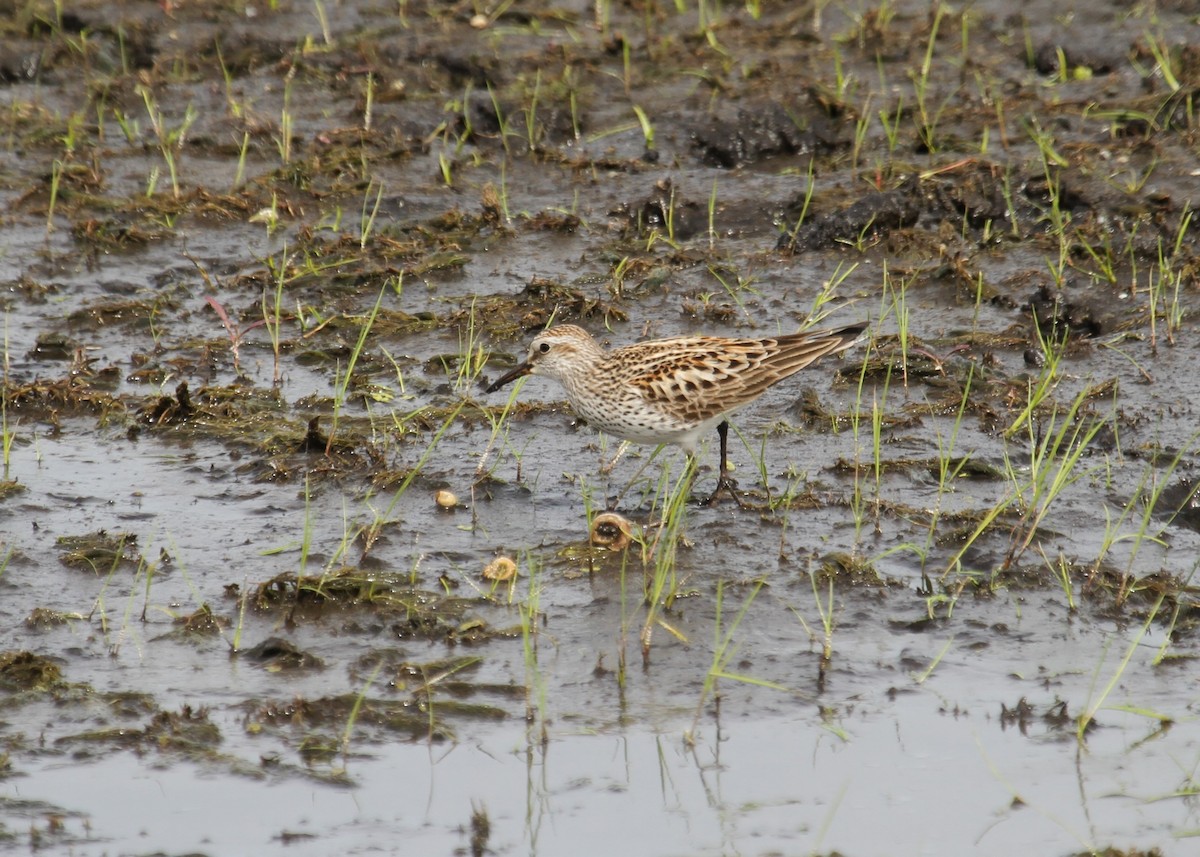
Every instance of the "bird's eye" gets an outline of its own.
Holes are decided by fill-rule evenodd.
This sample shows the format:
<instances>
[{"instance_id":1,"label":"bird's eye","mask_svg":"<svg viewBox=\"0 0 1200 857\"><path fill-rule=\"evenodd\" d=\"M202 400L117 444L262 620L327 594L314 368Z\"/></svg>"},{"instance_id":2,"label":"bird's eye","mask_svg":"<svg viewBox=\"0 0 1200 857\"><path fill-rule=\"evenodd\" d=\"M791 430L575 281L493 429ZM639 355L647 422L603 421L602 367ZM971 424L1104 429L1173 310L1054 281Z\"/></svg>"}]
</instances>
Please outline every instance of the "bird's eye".
<instances>
[{"instance_id":1,"label":"bird's eye","mask_svg":"<svg viewBox=\"0 0 1200 857\"><path fill-rule=\"evenodd\" d=\"M544 354L549 352L551 348L550 344L544 342L539 345L539 351Z\"/></svg>"}]
</instances>

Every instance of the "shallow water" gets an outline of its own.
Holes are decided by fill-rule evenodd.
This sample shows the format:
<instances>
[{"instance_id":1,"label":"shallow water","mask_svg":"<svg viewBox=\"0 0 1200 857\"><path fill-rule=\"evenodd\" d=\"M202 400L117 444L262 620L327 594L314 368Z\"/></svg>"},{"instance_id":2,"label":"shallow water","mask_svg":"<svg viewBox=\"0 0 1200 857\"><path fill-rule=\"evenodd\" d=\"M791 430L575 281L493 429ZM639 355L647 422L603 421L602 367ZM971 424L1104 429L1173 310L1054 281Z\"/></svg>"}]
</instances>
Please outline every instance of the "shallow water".
<instances>
[{"instance_id":1,"label":"shallow water","mask_svg":"<svg viewBox=\"0 0 1200 857\"><path fill-rule=\"evenodd\" d=\"M928 104L940 110L935 151L918 141L918 76L934 16L927 3L826 7L819 29L806 9L724 7L706 36L693 10L613 8L607 31L595 29L593 3L510 8L479 30L465 8L388 8L337 4L327 44L314 8L78 4L82 22L4 32L43 63L38 78L5 77L0 103L12 126L0 153L6 462L0 506L0 653L29 652L62 671L39 687L0 674L0 842L45 853L529 854L1077 854L1112 848L1192 855L1197 832L1196 556L1195 498L1197 373L1195 128L1163 112L1199 86L1177 37L1196 25L1187 8L986 4L941 11ZM670 579L643 662L644 584L655 563L587 549L589 514L616 501L652 543L682 454L647 450L632 449L605 475L617 443L576 425L553 384L530 378L511 411L480 391L551 317L580 322L612 345L683 331L762 336L798 326L816 308L833 324L871 318L871 343L776 387L735 419L734 472L758 508L687 506ZM1036 318L1069 335L1045 403L1023 424L1019 414L1042 379ZM145 93L174 128L193 105L176 204ZM88 566L61 538L129 534L121 563L99 549ZM779 253L776 241L798 221L812 166L811 246ZM1103 423L1077 457L1035 455L1048 440ZM918 221L886 226L889 191L910 185ZM345 444L327 455L299 450L310 417ZM116 29L155 48L144 65L121 69ZM702 147L738 137L746 164L716 167ZM184 419L153 409L184 380L196 406ZM512 587L481 576L495 556L512 556L521 572ZM1037 69L1025 45L1060 49L1067 74ZM838 213L874 198L879 218L838 229ZM279 348L264 324L284 264ZM380 313L339 399L356 343L381 289ZM1176 50L1175 92L1151 55L1160 42ZM1045 504L1045 516L1023 552L1021 515ZM1019 484L1026 490L975 537L974 528ZM1047 175L1063 184L1062 212L1041 201ZM716 445L710 443L695 494L711 491ZM282 116L294 121L293 160L281 164ZM534 153L516 131L530 116L543 123ZM333 596L297 602L296 574ZM1061 494L1031 487L1038 472L1062 473ZM855 116L898 116L870 123L854 156ZM938 465L966 457L971 467L943 480ZM460 498L452 512L433 499L445 487ZM1114 249L1111 281L1100 269L1106 240ZM52 210L49 177L68 167ZM1002 185L1008 210L984 217ZM653 156L634 108L653 123ZM209 48L220 31L227 75ZM585 127L570 131L568 92ZM491 129L498 104L515 126ZM769 124L780 104L795 127ZM488 822L472 842L472 812Z\"/></svg>"},{"instance_id":2,"label":"shallow water","mask_svg":"<svg viewBox=\"0 0 1200 857\"><path fill-rule=\"evenodd\" d=\"M1045 589L958 600L951 620L924 624L925 600L906 586L877 590L838 587L832 662L822 689L816 685L819 651L804 628L820 622L802 551L852 535L843 523L814 538L819 513L798 512L784 537L789 557L763 562L762 541L781 538L775 525L758 527L730 507L692 512L696 544L679 556L694 597L681 599L669 619L689 645L657 631L648 668L637 667L636 638L621 645L620 630L638 611L637 597L622 599L619 571L610 563L590 576L549 557L543 575L536 675L526 672L520 639L488 642L474 683L530 684L537 698L535 723L525 727L519 702L491 697L510 717L501 725L446 717L456 736L451 742L395 741L365 727L344 760L307 767L313 774L344 769L344 785L315 782L292 755L303 729L247 733L248 712L262 703L364 689L344 668L368 651L398 645L378 621L335 613L287 633L299 647L324 658L328 669L309 675L273 674L228 654L228 639L170 641L171 612L188 613L201 592L214 599L224 583L263 580L295 563L295 552L264 558L262 550L297 542L294 486L248 485L229 475L228 455L204 443L137 457L133 492L102 493L112 463L68 450L66 440L41 440L42 470L16 473L50 500L41 508L16 500L44 533L109 526L153 534L143 553L167 546L177 562L144 593L122 569L112 581L47 562L13 561L4 576L6 605L35 604L96 615L47 632L19 632L23 645L60 658L69 681L86 681L97 693L141 691L164 711L205 708L223 738L214 758L190 762L176 752L94 750L70 737L122 722L99 707L24 706L9 711L10 734L40 735L47 749L22 759L7 785L6 825L15 830L59 813L74 854L145 853L188 845L216 855L251 847L297 853L415 852L464 846L472 806L486 809L497 851L602 853L615 847L654 854L786 853L800 844L819 852L878 853L903 840L906 853L1012 852L1067 853L1100 843L1152 843L1166 854L1187 854L1196 811L1183 790L1200 751L1187 660L1152 666L1163 634L1069 612L1060 593ZM737 632L731 671L775 685L769 689L726 679L695 720L716 631L707 565L717 559L727 581L767 577ZM421 573L469 577L465 560L517 524L500 514L509 500L486 502L478 534L457 531L454 517L405 508L424 558ZM569 503L525 505L527 533L550 544L571 537ZM1112 678L1118 678L1084 746L1075 742L1073 721L1047 723L1059 701L1071 717L1096 703ZM323 492L315 503L313 544L337 539L337 492ZM404 656L418 662L456 651L435 643L400 643ZM250 645L282 629L250 614L241 635ZM726 586L725 625L751 590ZM632 664L623 690L611 671L624 648ZM1023 698L1031 707L1023 724L1001 718ZM480 611L504 626L513 616L481 601ZM399 695L380 683L366 688L369 697ZM387 555L413 550L400 536ZM63 432L79 444L88 431Z\"/></svg>"}]
</instances>

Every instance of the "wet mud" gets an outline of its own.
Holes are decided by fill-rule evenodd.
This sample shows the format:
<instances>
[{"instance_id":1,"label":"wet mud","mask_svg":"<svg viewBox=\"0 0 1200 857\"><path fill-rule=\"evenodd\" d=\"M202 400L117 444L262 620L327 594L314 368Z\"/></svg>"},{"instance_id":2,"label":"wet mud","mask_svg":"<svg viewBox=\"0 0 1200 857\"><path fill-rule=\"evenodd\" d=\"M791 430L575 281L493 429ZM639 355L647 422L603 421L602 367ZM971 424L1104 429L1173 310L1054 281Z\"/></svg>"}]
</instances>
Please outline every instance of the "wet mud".
<instances>
[{"instance_id":1,"label":"wet mud","mask_svg":"<svg viewBox=\"0 0 1200 857\"><path fill-rule=\"evenodd\" d=\"M1195 3L692 3L42 2L0 1L0 303L5 311L0 442L0 842L62 853L522 853L1191 854L1196 833L1198 500L1200 241ZM692 484L679 450L624 449L577 419L545 379L486 394L547 323L577 322L609 346L686 332L754 336L868 320L864 344L782 383L735 417L730 449L741 500L701 506L717 481L715 437Z\"/></svg>"}]
</instances>

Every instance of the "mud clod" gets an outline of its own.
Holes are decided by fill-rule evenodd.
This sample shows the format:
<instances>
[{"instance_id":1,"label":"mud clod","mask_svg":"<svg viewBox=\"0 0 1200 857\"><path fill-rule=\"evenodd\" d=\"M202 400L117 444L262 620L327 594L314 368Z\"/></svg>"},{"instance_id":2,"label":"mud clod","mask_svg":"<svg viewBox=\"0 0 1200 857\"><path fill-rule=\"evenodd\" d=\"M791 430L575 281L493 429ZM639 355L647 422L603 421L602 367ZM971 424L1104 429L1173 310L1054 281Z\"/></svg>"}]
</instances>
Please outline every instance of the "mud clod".
<instances>
[{"instance_id":1,"label":"mud clod","mask_svg":"<svg viewBox=\"0 0 1200 857\"><path fill-rule=\"evenodd\" d=\"M864 242L873 243L888 233L914 225L921 216L923 200L919 181L913 177L896 189L871 192L838 212L814 217L792 232L781 235L776 248L793 255L832 247L839 243L854 244ZM800 204L793 204L792 208L799 212Z\"/></svg>"},{"instance_id":2,"label":"mud clod","mask_svg":"<svg viewBox=\"0 0 1200 857\"><path fill-rule=\"evenodd\" d=\"M28 651L10 651L0 653L0 688L10 691L47 691L62 681L61 668L51 660Z\"/></svg>"}]
</instances>

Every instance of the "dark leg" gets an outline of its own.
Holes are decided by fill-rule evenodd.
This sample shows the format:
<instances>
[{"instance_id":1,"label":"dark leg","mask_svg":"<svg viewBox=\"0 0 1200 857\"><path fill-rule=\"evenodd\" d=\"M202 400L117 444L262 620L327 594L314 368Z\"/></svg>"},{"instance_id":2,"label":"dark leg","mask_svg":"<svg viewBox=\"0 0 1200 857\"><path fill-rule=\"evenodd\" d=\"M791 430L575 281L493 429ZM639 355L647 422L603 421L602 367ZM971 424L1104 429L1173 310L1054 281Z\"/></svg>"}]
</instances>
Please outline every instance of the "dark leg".
<instances>
[{"instance_id":1,"label":"dark leg","mask_svg":"<svg viewBox=\"0 0 1200 857\"><path fill-rule=\"evenodd\" d=\"M703 505L713 505L723 491L729 493L739 505L744 505L736 492L737 482L729 475L728 468L727 450L729 425L727 421L723 421L718 425L719 445L719 475L717 488Z\"/></svg>"}]
</instances>

